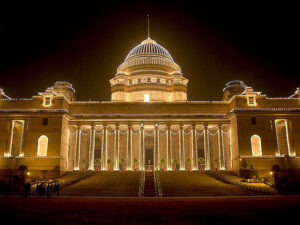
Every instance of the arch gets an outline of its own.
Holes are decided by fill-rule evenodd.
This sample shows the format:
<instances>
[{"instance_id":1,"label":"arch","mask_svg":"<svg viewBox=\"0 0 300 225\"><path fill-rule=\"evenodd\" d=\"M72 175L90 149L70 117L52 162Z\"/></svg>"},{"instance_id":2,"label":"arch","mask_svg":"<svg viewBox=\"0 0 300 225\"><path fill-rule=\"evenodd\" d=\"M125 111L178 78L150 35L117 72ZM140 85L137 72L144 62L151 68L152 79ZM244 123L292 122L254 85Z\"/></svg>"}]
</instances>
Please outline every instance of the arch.
<instances>
[{"instance_id":1,"label":"arch","mask_svg":"<svg viewBox=\"0 0 300 225\"><path fill-rule=\"evenodd\" d=\"M38 145L37 156L47 156L48 144L48 137L45 135L43 135L39 137L38 141Z\"/></svg>"},{"instance_id":2,"label":"arch","mask_svg":"<svg viewBox=\"0 0 300 225\"><path fill-rule=\"evenodd\" d=\"M261 138L257 135L253 135L251 138L251 143L252 155L255 156L262 156Z\"/></svg>"}]
</instances>

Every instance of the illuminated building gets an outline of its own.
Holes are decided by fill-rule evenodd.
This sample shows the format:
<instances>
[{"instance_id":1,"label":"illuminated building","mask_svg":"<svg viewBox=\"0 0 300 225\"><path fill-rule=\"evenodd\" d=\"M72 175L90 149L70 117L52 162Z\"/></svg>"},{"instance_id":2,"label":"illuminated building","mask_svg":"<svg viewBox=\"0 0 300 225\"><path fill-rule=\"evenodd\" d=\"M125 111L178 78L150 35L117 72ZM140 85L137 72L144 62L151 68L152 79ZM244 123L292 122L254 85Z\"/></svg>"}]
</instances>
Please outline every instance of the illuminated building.
<instances>
[{"instance_id":1,"label":"illuminated building","mask_svg":"<svg viewBox=\"0 0 300 225\"><path fill-rule=\"evenodd\" d=\"M179 66L175 62L168 51L149 37L129 52L124 62L118 67L116 75L110 80L111 90L111 101L77 101L72 84L62 81L29 99L11 99L0 89L0 169L14 169L21 165L27 165L30 171L52 170L57 167L62 171L68 171L88 169L96 170L95 159L101 158L100 170L114 169L143 170L149 165L156 169L171 170L175 168L182 170L229 170L238 171L241 167L241 159L254 166L262 176L269 174L273 165L285 166L282 159L287 156L293 161L289 166L300 167L300 98L299 87L291 97L281 98L270 98L250 88L241 81L229 81L223 90L224 94L221 101L187 101L188 79L184 77Z\"/></svg>"}]
</instances>

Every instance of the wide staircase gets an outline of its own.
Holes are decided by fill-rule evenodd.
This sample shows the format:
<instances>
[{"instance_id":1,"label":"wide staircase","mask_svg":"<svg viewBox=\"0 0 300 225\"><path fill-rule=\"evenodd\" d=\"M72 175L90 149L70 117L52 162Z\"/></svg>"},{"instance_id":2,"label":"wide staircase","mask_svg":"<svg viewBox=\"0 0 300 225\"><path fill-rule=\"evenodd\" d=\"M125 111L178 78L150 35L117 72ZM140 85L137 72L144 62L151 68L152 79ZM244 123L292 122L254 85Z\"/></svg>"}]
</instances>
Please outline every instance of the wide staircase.
<instances>
[{"instance_id":1,"label":"wide staircase","mask_svg":"<svg viewBox=\"0 0 300 225\"><path fill-rule=\"evenodd\" d=\"M92 176L89 177L71 185L67 186L62 189L62 195L69 196L78 196L111 197L136 197L139 190L139 187L141 172L106 172L94 172Z\"/></svg>"},{"instance_id":2,"label":"wide staircase","mask_svg":"<svg viewBox=\"0 0 300 225\"><path fill-rule=\"evenodd\" d=\"M214 196L243 196L260 195L260 193L245 189L238 186L222 182L210 176L203 172L193 171L194 172L182 171L175 172L159 172L159 176L160 184L162 191L162 197L197 197Z\"/></svg>"},{"instance_id":3,"label":"wide staircase","mask_svg":"<svg viewBox=\"0 0 300 225\"><path fill-rule=\"evenodd\" d=\"M198 197L221 196L248 196L261 195L266 193L258 192L238 185L229 183L215 177L208 173L197 171L175 171L177 172L170 171L166 172L158 171L152 172L154 171L143 172L95 172L80 179L70 185L66 185L62 190L62 195L69 196L119 197Z\"/></svg>"}]
</instances>

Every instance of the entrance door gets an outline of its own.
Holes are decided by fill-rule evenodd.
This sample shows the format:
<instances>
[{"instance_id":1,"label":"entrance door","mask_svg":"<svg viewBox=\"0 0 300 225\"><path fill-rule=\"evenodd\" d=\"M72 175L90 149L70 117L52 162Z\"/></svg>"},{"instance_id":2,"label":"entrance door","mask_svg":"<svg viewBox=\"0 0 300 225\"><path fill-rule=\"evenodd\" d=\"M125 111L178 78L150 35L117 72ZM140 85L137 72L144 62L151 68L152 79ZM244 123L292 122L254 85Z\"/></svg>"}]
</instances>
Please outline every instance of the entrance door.
<instances>
[{"instance_id":1,"label":"entrance door","mask_svg":"<svg viewBox=\"0 0 300 225\"><path fill-rule=\"evenodd\" d=\"M145 167L147 171L152 170L154 163L154 158L153 149L145 149Z\"/></svg>"}]
</instances>

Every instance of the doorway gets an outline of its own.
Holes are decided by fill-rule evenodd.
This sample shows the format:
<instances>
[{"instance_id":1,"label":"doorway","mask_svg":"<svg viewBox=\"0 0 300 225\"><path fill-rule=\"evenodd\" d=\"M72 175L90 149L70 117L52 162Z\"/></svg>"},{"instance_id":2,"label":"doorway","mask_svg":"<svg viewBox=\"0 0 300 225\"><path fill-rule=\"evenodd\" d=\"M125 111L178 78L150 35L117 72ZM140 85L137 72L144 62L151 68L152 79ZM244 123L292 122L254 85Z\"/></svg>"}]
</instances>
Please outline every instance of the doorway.
<instances>
[{"instance_id":1,"label":"doorway","mask_svg":"<svg viewBox=\"0 0 300 225\"><path fill-rule=\"evenodd\" d=\"M148 171L153 171L154 159L154 153L153 149L145 149L145 170Z\"/></svg>"}]
</instances>

